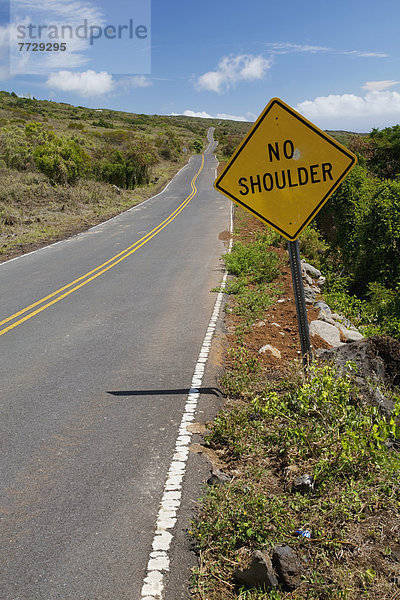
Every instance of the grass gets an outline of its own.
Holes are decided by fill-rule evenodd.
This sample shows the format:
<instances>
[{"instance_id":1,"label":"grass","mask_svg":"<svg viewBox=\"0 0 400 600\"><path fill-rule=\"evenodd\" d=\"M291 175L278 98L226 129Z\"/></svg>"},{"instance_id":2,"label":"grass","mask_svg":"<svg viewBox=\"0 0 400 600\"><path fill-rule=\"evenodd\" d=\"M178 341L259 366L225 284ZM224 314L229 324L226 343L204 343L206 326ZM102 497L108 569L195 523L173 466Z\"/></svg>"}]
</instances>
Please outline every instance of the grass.
<instances>
[{"instance_id":1,"label":"grass","mask_svg":"<svg viewBox=\"0 0 400 600\"><path fill-rule=\"evenodd\" d=\"M154 185L134 190L125 190L118 196L109 184L83 179L73 186L53 186L43 174L2 169L0 188L0 260L29 250L45 243L66 237L109 218L138 203L156 191ZM166 176L161 183L167 180Z\"/></svg>"},{"instance_id":2,"label":"grass","mask_svg":"<svg viewBox=\"0 0 400 600\"><path fill-rule=\"evenodd\" d=\"M279 284L279 262L268 255L279 242L274 235L252 230L244 211L237 211L233 255L226 258L227 267L235 274L228 287L230 297L227 307L236 326L232 348L227 352L225 372L220 382L229 401L215 419L204 442L218 457L220 468L232 478L227 484L208 487L190 533L199 556L199 566L194 574L192 594L195 600L361 600L394 600L399 597L400 567L396 554L400 541L400 397L393 394L395 409L390 417L381 413L377 407L364 405L357 387L355 366L350 363L345 375L338 373L332 366L313 364L305 374L298 362L292 363L290 372L266 381L261 359L254 350L246 346L246 334L255 319L262 318L267 306L275 300L273 291ZM253 550L263 550L270 554L274 546L281 543L290 544L305 564L301 585L291 593L278 588L269 592L261 589L240 587L235 583L234 571L247 565ZM309 249L316 258L324 253L318 233L314 231L302 237L303 252ZM294 477L304 474L314 477L314 489L305 494L294 491ZM311 530L311 540L295 534L298 529Z\"/></svg>"},{"instance_id":3,"label":"grass","mask_svg":"<svg viewBox=\"0 0 400 600\"><path fill-rule=\"evenodd\" d=\"M229 310L240 317L242 326L247 327L264 313L267 307L273 304L279 289L275 282L279 274L279 258L271 248L272 244L276 242L276 233L265 231L256 235L254 239L248 239L236 242L233 246L231 252L222 256L229 274L236 277L228 282L225 292L235 298Z\"/></svg>"},{"instance_id":4,"label":"grass","mask_svg":"<svg viewBox=\"0 0 400 600\"><path fill-rule=\"evenodd\" d=\"M342 378L329 366L313 366L305 378L299 370L280 384L280 390L270 389L222 412L215 421L206 442L225 462L225 471L234 475L232 482L211 488L206 497L199 517L193 527L193 533L202 561L197 575L196 588L197 596L213 600L244 598L352 599L367 598L391 598L397 588L390 580L397 568L390 558L392 546L400 541L399 490L400 455L391 444L400 437L397 418L400 413L400 398L397 398L396 411L388 421L374 408L361 406L351 373ZM288 594L278 591L268 594L259 590L236 589L233 582L233 572L241 563L246 550L263 549L271 550L277 543L289 543L307 562L302 584L295 592ZM309 496L292 491L291 482L293 474L313 474L316 488ZM313 532L311 540L296 536L294 531L305 527Z\"/></svg>"}]
</instances>

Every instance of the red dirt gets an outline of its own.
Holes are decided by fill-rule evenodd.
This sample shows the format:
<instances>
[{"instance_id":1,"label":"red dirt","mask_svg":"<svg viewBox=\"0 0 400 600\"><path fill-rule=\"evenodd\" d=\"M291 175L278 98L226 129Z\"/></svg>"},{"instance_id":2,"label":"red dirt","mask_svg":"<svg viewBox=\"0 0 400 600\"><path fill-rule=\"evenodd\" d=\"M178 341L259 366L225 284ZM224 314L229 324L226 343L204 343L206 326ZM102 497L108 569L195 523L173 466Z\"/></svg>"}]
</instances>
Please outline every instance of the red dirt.
<instances>
[{"instance_id":1,"label":"red dirt","mask_svg":"<svg viewBox=\"0 0 400 600\"><path fill-rule=\"evenodd\" d=\"M259 356L267 373L286 368L289 362L301 356L301 350L296 311L292 280L287 251L283 248L275 248L281 262L281 274L275 282L281 287L282 291L277 300L265 313L261 320L255 322L249 332L245 334L244 342L246 347ZM245 226L241 226L239 239L244 240L252 239L256 231L265 231L266 225L251 215L246 213ZM228 341L233 347L236 337L234 333L235 328L240 322L240 318L232 314L227 314L225 320L228 331ZM332 347L318 336L312 336L311 341L312 349ZM268 343L281 352L281 358L275 357L268 351L258 355L259 349ZM308 322L318 318L318 310L311 305L307 305Z\"/></svg>"}]
</instances>

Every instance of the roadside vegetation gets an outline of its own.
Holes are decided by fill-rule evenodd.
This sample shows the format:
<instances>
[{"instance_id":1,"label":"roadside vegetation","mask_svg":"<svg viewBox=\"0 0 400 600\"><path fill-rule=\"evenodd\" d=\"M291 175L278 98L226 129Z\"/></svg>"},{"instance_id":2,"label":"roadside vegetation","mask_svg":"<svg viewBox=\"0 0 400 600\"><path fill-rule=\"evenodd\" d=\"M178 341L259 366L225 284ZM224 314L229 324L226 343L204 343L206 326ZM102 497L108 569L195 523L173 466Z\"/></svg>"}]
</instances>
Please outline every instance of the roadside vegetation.
<instances>
[{"instance_id":1,"label":"roadside vegetation","mask_svg":"<svg viewBox=\"0 0 400 600\"><path fill-rule=\"evenodd\" d=\"M237 210L232 255L223 256L231 278L227 290L229 295L226 307L229 345L220 384L228 401L209 428L204 442L225 478L208 487L191 532L200 563L194 575L193 593L196 600L312 600L397 600L400 596L400 391L397 387L385 390L395 409L388 415L375 404L365 404L355 364L348 363L346 373L331 365L316 361L305 373L299 361L266 370L261 357L248 340L280 294L280 273L288 268L281 237L259 226L252 232L245 211ZM340 132L339 138L358 154L360 162L300 238L301 254L328 276L322 295L331 308L348 317L365 335L388 334L400 340L400 126L361 136ZM299 586L294 589L281 584L271 589L242 584L235 574L249 567L255 549L270 556L278 544L290 545L301 563ZM301 475L312 483L307 487L295 484Z\"/></svg>"},{"instance_id":2,"label":"roadside vegetation","mask_svg":"<svg viewBox=\"0 0 400 600\"><path fill-rule=\"evenodd\" d=\"M0 92L0 260L77 232L114 215L159 191L192 154L202 152L205 147L207 128L217 123L212 120L183 117L168 117L143 115L99 109L91 109L52 102L18 97L15 93Z\"/></svg>"},{"instance_id":3,"label":"roadside vegetation","mask_svg":"<svg viewBox=\"0 0 400 600\"><path fill-rule=\"evenodd\" d=\"M277 386L269 385L223 411L216 419L205 444L217 451L225 472L233 478L228 484L211 487L192 532L201 558L197 578L196 590L199 598L210 600L240 599L349 599L372 598L381 600L395 597L397 568L392 549L399 543L399 452L392 447L400 432L395 422L400 410L399 398L395 414L388 422L376 408L361 406L351 376L339 377L333 368L312 367L306 379L297 370ZM279 589L268 592L235 584L234 572L245 565L252 550L261 549L269 552L281 542L296 550L304 563L300 586L290 593ZM312 473L314 488L306 494L293 490L294 476ZM310 531L310 540L295 532Z\"/></svg>"},{"instance_id":4,"label":"roadside vegetation","mask_svg":"<svg viewBox=\"0 0 400 600\"><path fill-rule=\"evenodd\" d=\"M256 233L250 240L244 236L233 244L230 254L223 255L229 273L235 277L227 285L224 291L232 297L225 310L235 317L236 327L235 326L236 345L228 351L227 360L230 366L230 373L222 377L221 382L226 393L234 396L244 393L248 386L254 386L261 371L259 361L245 348L244 337L255 321L263 316L267 308L274 303L280 290L277 280L279 273L280 259L270 246L274 243L278 243L279 236L270 230L266 230L262 233ZM245 216L242 211L236 220L240 227L241 220L246 221Z\"/></svg>"},{"instance_id":5,"label":"roadside vegetation","mask_svg":"<svg viewBox=\"0 0 400 600\"><path fill-rule=\"evenodd\" d=\"M316 252L316 258L328 276L326 300L335 309L346 314L360 329L366 335L387 333L400 340L400 125L381 130L373 130L369 136L349 136L348 145L358 156L359 163L316 217L316 226L324 245L320 252Z\"/></svg>"},{"instance_id":6,"label":"roadside vegetation","mask_svg":"<svg viewBox=\"0 0 400 600\"><path fill-rule=\"evenodd\" d=\"M334 366L314 364L305 375L299 361L280 367L279 374L271 378L263 366L261 358L248 344L246 335L271 307L280 293L279 276L287 265L279 236L268 229L253 231L247 226L249 215L240 209L236 217L235 240L231 254L224 257L232 277L227 290L229 298L225 309L230 329L230 347L227 351L225 369L220 384L227 398L227 404L210 426L204 443L216 458L219 467L231 480L222 484L209 486L191 533L199 558L199 567L194 576L194 596L200 600L322 599L326 600L367 598L377 600L397 598L400 582L400 555L396 554L400 546L400 478L400 396L390 392L395 409L389 417L374 406L365 404L357 387L357 373L354 365L349 364L347 374L339 373ZM302 560L301 584L293 591L279 587L272 590L242 585L235 580L235 571L248 567L253 550L261 550L270 554L278 544L288 544ZM328 247L317 230L310 228L302 235L302 250L321 257ZM313 484L307 492L295 488L296 476L310 475ZM310 531L310 539L299 535L299 531ZM257 300L249 302L254 291Z\"/></svg>"},{"instance_id":7,"label":"roadside vegetation","mask_svg":"<svg viewBox=\"0 0 400 600\"><path fill-rule=\"evenodd\" d=\"M249 130L252 124L248 122L237 122L232 121L223 123L221 121L214 132L214 138L218 141L217 156L220 161L226 161L233 153L237 147Z\"/></svg>"}]
</instances>

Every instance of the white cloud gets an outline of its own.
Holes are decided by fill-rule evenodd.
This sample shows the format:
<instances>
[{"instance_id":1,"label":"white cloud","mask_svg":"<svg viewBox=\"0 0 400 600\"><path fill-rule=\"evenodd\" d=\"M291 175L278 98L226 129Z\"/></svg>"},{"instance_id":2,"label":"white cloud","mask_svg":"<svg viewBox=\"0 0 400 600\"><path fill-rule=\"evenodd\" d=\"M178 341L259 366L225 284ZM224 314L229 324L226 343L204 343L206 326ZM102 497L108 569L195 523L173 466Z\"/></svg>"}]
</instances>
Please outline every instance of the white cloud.
<instances>
[{"instance_id":1,"label":"white cloud","mask_svg":"<svg viewBox=\"0 0 400 600\"><path fill-rule=\"evenodd\" d=\"M272 62L271 59L267 59L260 55L255 56L244 54L243 55L233 56L232 55L224 57L219 61L217 70L205 73L198 78L195 83L197 89L212 91L219 93L226 91L241 81L250 81L263 79Z\"/></svg>"},{"instance_id":2,"label":"white cloud","mask_svg":"<svg viewBox=\"0 0 400 600\"><path fill-rule=\"evenodd\" d=\"M388 54L380 52L353 50L338 50L330 47L318 46L303 44L299 44L288 42L272 42L264 44L274 54L305 53L309 53L313 54L318 53L326 53L344 55L352 55L357 57L376 58L387 58Z\"/></svg>"},{"instance_id":3,"label":"white cloud","mask_svg":"<svg viewBox=\"0 0 400 600\"><path fill-rule=\"evenodd\" d=\"M181 115L185 116L202 118L219 119L227 120L242 121L249 121L244 116L240 116L223 113L217 113L216 115L212 115L204 111L198 111L186 110L181 113L171 113L170 117L171 116L181 116Z\"/></svg>"},{"instance_id":4,"label":"white cloud","mask_svg":"<svg viewBox=\"0 0 400 600\"><path fill-rule=\"evenodd\" d=\"M203 118L212 118L214 117L210 114L204 111L198 111L186 110L181 113L178 113L174 112L169 115L172 116L185 116Z\"/></svg>"},{"instance_id":5,"label":"white cloud","mask_svg":"<svg viewBox=\"0 0 400 600\"><path fill-rule=\"evenodd\" d=\"M52 73L48 78L46 85L51 88L75 93L84 96L91 96L102 95L112 91L114 82L111 75L106 72L96 72L92 70L82 72L60 71L56 73Z\"/></svg>"},{"instance_id":6,"label":"white cloud","mask_svg":"<svg viewBox=\"0 0 400 600\"><path fill-rule=\"evenodd\" d=\"M389 88L400 83L399 81L391 80L384 80L380 81L370 81L366 82L364 86L362 86L364 90L373 91L381 91Z\"/></svg>"},{"instance_id":7,"label":"white cloud","mask_svg":"<svg viewBox=\"0 0 400 600\"><path fill-rule=\"evenodd\" d=\"M339 52L339 53L347 55L353 55L358 57L373 58L387 58L389 55L385 53L378 52L362 51L357 50L354 50L350 51L345 51Z\"/></svg>"},{"instance_id":8,"label":"white cloud","mask_svg":"<svg viewBox=\"0 0 400 600\"><path fill-rule=\"evenodd\" d=\"M61 2L58 0L41 0L33 4L32 0L13 0L11 9L14 15L21 14L30 15L34 14L36 17L40 15L44 17L44 22L50 22L54 23L55 19L65 24L67 20L68 24L81 23L85 18L89 23L103 25L104 23L104 16L100 8L89 2L85 1L74 0L67 2Z\"/></svg>"},{"instance_id":9,"label":"white cloud","mask_svg":"<svg viewBox=\"0 0 400 600\"><path fill-rule=\"evenodd\" d=\"M363 96L350 94L322 96L299 103L296 107L300 113L324 127L329 129L338 128L349 128L356 131L364 131L373 127L383 127L400 122L400 92L373 90L368 92Z\"/></svg>"},{"instance_id":10,"label":"white cloud","mask_svg":"<svg viewBox=\"0 0 400 600\"><path fill-rule=\"evenodd\" d=\"M287 54L292 52L313 53L323 53L332 51L332 49L328 47L317 46L296 44L287 42L277 42L275 43L267 43L266 46L270 48L276 54Z\"/></svg>"},{"instance_id":11,"label":"white cloud","mask_svg":"<svg viewBox=\"0 0 400 600\"><path fill-rule=\"evenodd\" d=\"M242 121L247 121L250 120L240 114L240 116L223 113L217 113L216 118L227 120Z\"/></svg>"},{"instance_id":12,"label":"white cloud","mask_svg":"<svg viewBox=\"0 0 400 600\"><path fill-rule=\"evenodd\" d=\"M125 79L125 84L127 87L140 88L145 88L149 87L153 84L151 80L147 77L143 75L139 75L137 76L133 76Z\"/></svg>"}]
</instances>

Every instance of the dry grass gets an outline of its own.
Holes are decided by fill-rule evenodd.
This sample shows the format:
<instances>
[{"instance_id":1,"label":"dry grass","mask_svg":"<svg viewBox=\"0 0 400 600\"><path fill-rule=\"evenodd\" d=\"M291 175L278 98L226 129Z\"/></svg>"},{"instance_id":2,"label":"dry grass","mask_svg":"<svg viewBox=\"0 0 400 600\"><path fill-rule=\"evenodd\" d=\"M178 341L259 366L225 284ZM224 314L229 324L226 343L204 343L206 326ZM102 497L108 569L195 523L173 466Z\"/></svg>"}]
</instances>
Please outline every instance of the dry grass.
<instances>
[{"instance_id":1,"label":"dry grass","mask_svg":"<svg viewBox=\"0 0 400 600\"><path fill-rule=\"evenodd\" d=\"M180 168L182 163L170 163L165 162L158 164L153 175L157 182L131 190L121 190L121 195L117 194L112 185L91 180L81 180L74 186L53 186L42 173L22 172L4 168L0 170L0 262L30 251L42 246L75 234L112 217L159 192Z\"/></svg>"}]
</instances>

